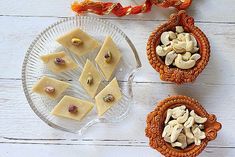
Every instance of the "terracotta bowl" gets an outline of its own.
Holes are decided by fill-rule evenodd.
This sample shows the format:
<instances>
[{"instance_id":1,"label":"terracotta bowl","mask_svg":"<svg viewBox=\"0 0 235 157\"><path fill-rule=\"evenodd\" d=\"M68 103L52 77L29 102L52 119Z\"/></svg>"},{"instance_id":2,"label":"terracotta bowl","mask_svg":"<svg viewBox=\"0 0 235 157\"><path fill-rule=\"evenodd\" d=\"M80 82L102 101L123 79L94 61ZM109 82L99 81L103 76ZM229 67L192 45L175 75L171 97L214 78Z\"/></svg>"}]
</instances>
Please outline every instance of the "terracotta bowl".
<instances>
[{"instance_id":1,"label":"terracotta bowl","mask_svg":"<svg viewBox=\"0 0 235 157\"><path fill-rule=\"evenodd\" d=\"M147 126L145 130L147 138L148 136L149 138L149 145L153 148L159 151L159 152L167 157L194 157L198 155L204 150L207 145L209 141L213 140L217 137L217 133L221 128L222 127L220 123L216 121L216 116L212 114L207 113L207 111L195 100L189 97L179 95L177 96L172 96L164 100L159 102L154 110L148 114L146 122L147 122ZM208 118L207 119L207 120L204 124L206 138L201 141L201 145L198 146L194 144L189 145L187 148L183 149L174 148L162 138L162 134L164 127L164 123L166 116L167 109L176 107L181 105L185 105L189 110L194 110L197 115L204 117Z\"/></svg>"},{"instance_id":2,"label":"terracotta bowl","mask_svg":"<svg viewBox=\"0 0 235 157\"><path fill-rule=\"evenodd\" d=\"M210 54L210 47L209 42L206 36L199 28L194 25L194 19L191 17L187 15L185 11L180 11L176 14L172 14L167 22L161 25L152 32L148 40L147 47L147 54L149 62L154 69L158 72L160 73L160 78L165 81L168 81L173 82L177 84L181 84L191 82L195 80L199 74L200 74L207 64L209 60ZM183 26L185 32L191 33L194 36L198 43L199 49L199 53L201 57L193 68L185 70L177 68L178 67L168 67L161 58L157 55L156 50L156 46L160 44L160 38L162 33L166 31L175 31L175 26L179 26L177 25Z\"/></svg>"}]
</instances>

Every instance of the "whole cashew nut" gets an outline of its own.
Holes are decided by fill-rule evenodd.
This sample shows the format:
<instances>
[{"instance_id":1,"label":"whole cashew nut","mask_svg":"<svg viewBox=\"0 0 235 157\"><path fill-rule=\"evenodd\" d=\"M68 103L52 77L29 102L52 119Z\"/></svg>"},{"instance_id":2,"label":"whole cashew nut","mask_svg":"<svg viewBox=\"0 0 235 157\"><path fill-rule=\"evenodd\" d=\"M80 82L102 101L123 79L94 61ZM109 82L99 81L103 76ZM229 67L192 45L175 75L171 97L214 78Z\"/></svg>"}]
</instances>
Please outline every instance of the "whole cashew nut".
<instances>
[{"instance_id":1,"label":"whole cashew nut","mask_svg":"<svg viewBox=\"0 0 235 157\"><path fill-rule=\"evenodd\" d=\"M181 148L183 149L187 147L187 143L186 136L182 133L180 133L177 139L177 141L181 143L182 144Z\"/></svg>"},{"instance_id":2,"label":"whole cashew nut","mask_svg":"<svg viewBox=\"0 0 235 157\"><path fill-rule=\"evenodd\" d=\"M177 36L173 31L169 31L169 36L170 40L176 39L177 37Z\"/></svg>"},{"instance_id":3,"label":"whole cashew nut","mask_svg":"<svg viewBox=\"0 0 235 157\"><path fill-rule=\"evenodd\" d=\"M200 59L201 57L201 55L199 54L193 54L190 58L190 60L195 60L196 61Z\"/></svg>"},{"instance_id":4,"label":"whole cashew nut","mask_svg":"<svg viewBox=\"0 0 235 157\"><path fill-rule=\"evenodd\" d=\"M190 113L191 116L194 117L195 122L201 124L206 122L207 120L206 116L205 118L203 118L201 117L196 114L194 110L193 109Z\"/></svg>"},{"instance_id":5,"label":"whole cashew nut","mask_svg":"<svg viewBox=\"0 0 235 157\"><path fill-rule=\"evenodd\" d=\"M191 55L191 53L190 52L186 52L186 53L182 55L183 60L188 61L190 59Z\"/></svg>"},{"instance_id":6,"label":"whole cashew nut","mask_svg":"<svg viewBox=\"0 0 235 157\"><path fill-rule=\"evenodd\" d=\"M172 127L176 126L174 125L180 124L176 121L178 120L171 120L171 122L170 120L168 124Z\"/></svg>"},{"instance_id":7,"label":"whole cashew nut","mask_svg":"<svg viewBox=\"0 0 235 157\"><path fill-rule=\"evenodd\" d=\"M200 145L201 144L201 140L198 138L194 138L194 141L195 145Z\"/></svg>"},{"instance_id":8,"label":"whole cashew nut","mask_svg":"<svg viewBox=\"0 0 235 157\"><path fill-rule=\"evenodd\" d=\"M163 32L161 35L160 39L162 44L166 46L170 44L170 41L169 36L170 38L169 32Z\"/></svg>"},{"instance_id":9,"label":"whole cashew nut","mask_svg":"<svg viewBox=\"0 0 235 157\"><path fill-rule=\"evenodd\" d=\"M164 47L163 50L165 53L168 53L173 50L173 49L172 45L171 45Z\"/></svg>"},{"instance_id":10,"label":"whole cashew nut","mask_svg":"<svg viewBox=\"0 0 235 157\"><path fill-rule=\"evenodd\" d=\"M195 47L197 47L197 41L195 37L191 34L190 35L191 39L193 42Z\"/></svg>"},{"instance_id":11,"label":"whole cashew nut","mask_svg":"<svg viewBox=\"0 0 235 157\"><path fill-rule=\"evenodd\" d=\"M165 124L167 124L170 119L172 115L172 109L168 109L167 111L167 115L165 120Z\"/></svg>"},{"instance_id":12,"label":"whole cashew nut","mask_svg":"<svg viewBox=\"0 0 235 157\"><path fill-rule=\"evenodd\" d=\"M170 52L166 55L165 62L166 65L171 65L176 57L177 57L177 53L176 55L175 51L172 51Z\"/></svg>"},{"instance_id":13,"label":"whole cashew nut","mask_svg":"<svg viewBox=\"0 0 235 157\"><path fill-rule=\"evenodd\" d=\"M195 65L196 61L194 60L192 60L184 61L181 54L178 54L175 60L175 64L178 68L183 69L189 69L193 67Z\"/></svg>"},{"instance_id":14,"label":"whole cashew nut","mask_svg":"<svg viewBox=\"0 0 235 157\"><path fill-rule=\"evenodd\" d=\"M173 50L177 53L182 53L186 52L186 42L179 42L177 43L173 43Z\"/></svg>"},{"instance_id":15,"label":"whole cashew nut","mask_svg":"<svg viewBox=\"0 0 235 157\"><path fill-rule=\"evenodd\" d=\"M182 143L178 142L173 142L175 143L171 143L172 147L181 147L182 145Z\"/></svg>"},{"instance_id":16,"label":"whole cashew nut","mask_svg":"<svg viewBox=\"0 0 235 157\"><path fill-rule=\"evenodd\" d=\"M188 109L187 109L183 116L177 118L177 122L182 124L183 123L187 121L189 114L189 113Z\"/></svg>"},{"instance_id":17,"label":"whole cashew nut","mask_svg":"<svg viewBox=\"0 0 235 157\"><path fill-rule=\"evenodd\" d=\"M189 41L187 42L186 43L186 51L192 52L194 48L194 44L193 41Z\"/></svg>"},{"instance_id":18,"label":"whole cashew nut","mask_svg":"<svg viewBox=\"0 0 235 157\"><path fill-rule=\"evenodd\" d=\"M184 31L183 27L181 26L176 26L176 32L179 33L183 33Z\"/></svg>"},{"instance_id":19,"label":"whole cashew nut","mask_svg":"<svg viewBox=\"0 0 235 157\"><path fill-rule=\"evenodd\" d=\"M187 128L189 128L193 126L194 122L194 118L193 117L189 117L187 121L184 123L184 127Z\"/></svg>"},{"instance_id":20,"label":"whole cashew nut","mask_svg":"<svg viewBox=\"0 0 235 157\"><path fill-rule=\"evenodd\" d=\"M189 138L193 139L194 137L193 133L191 132L190 128L185 128L184 126L184 131L186 136Z\"/></svg>"},{"instance_id":21,"label":"whole cashew nut","mask_svg":"<svg viewBox=\"0 0 235 157\"><path fill-rule=\"evenodd\" d=\"M171 142L175 142L177 139L179 135L183 128L183 126L184 125L178 124L174 126L172 131L171 138Z\"/></svg>"},{"instance_id":22,"label":"whole cashew nut","mask_svg":"<svg viewBox=\"0 0 235 157\"><path fill-rule=\"evenodd\" d=\"M165 126L164 131L163 129L162 137L169 136L171 135L173 129L170 125L166 125L168 126Z\"/></svg>"},{"instance_id":23,"label":"whole cashew nut","mask_svg":"<svg viewBox=\"0 0 235 157\"><path fill-rule=\"evenodd\" d=\"M159 56L164 56L168 53L164 51L162 46L157 45L159 46L156 47L156 51Z\"/></svg>"},{"instance_id":24,"label":"whole cashew nut","mask_svg":"<svg viewBox=\"0 0 235 157\"><path fill-rule=\"evenodd\" d=\"M183 110L179 108L180 109L174 110L173 111L172 116L174 119L178 119L177 118L182 116L185 112L185 110Z\"/></svg>"},{"instance_id":25,"label":"whole cashew nut","mask_svg":"<svg viewBox=\"0 0 235 157\"><path fill-rule=\"evenodd\" d=\"M189 145L193 143L194 143L194 138L187 138L187 144Z\"/></svg>"},{"instance_id":26,"label":"whole cashew nut","mask_svg":"<svg viewBox=\"0 0 235 157\"><path fill-rule=\"evenodd\" d=\"M198 127L194 129L193 132L194 136L197 138L201 139L205 139L206 138L205 133L206 132L201 131Z\"/></svg>"},{"instance_id":27,"label":"whole cashew nut","mask_svg":"<svg viewBox=\"0 0 235 157\"><path fill-rule=\"evenodd\" d=\"M186 38L184 34L178 34L177 37L178 40L182 42L185 42L186 40Z\"/></svg>"}]
</instances>

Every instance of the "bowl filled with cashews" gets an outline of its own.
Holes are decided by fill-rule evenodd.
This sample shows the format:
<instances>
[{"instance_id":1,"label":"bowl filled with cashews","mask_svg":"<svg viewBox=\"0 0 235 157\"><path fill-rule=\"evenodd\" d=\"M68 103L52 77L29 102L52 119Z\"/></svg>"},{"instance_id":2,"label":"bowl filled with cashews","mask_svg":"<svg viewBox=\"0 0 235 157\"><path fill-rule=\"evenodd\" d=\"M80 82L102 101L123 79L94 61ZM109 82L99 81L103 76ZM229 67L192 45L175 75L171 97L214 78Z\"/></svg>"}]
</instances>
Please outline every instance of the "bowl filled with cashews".
<instances>
[{"instance_id":1,"label":"bowl filled with cashews","mask_svg":"<svg viewBox=\"0 0 235 157\"><path fill-rule=\"evenodd\" d=\"M215 140L217 136L217 132L221 129L222 125L216 120L216 115L210 114L201 106L199 102L187 96L178 95L169 97L159 102L154 110L148 114L146 122L147 124L145 131L146 135L149 139L149 145L153 148L157 150L162 154L167 157L194 157L200 154L204 150L207 145L209 141Z\"/></svg>"},{"instance_id":2,"label":"bowl filled with cashews","mask_svg":"<svg viewBox=\"0 0 235 157\"><path fill-rule=\"evenodd\" d=\"M167 22L161 25L152 32L148 40L147 47L147 54L149 61L151 65L156 71L160 73L160 78L165 81L169 81L178 84L193 82L197 77L203 70L207 64L209 60L210 54L210 47L209 42L206 36L198 27L194 25L194 19L187 15L185 11L179 11L178 13L172 14Z\"/></svg>"}]
</instances>

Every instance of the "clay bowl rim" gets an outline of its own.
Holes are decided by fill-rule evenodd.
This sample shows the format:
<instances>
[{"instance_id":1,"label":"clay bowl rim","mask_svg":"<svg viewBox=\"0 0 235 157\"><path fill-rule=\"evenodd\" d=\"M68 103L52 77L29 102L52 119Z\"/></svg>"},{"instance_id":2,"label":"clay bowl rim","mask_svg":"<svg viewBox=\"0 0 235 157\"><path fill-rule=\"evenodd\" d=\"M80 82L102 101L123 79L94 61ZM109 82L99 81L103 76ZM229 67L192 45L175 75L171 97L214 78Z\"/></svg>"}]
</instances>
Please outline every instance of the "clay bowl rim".
<instances>
[{"instance_id":1,"label":"clay bowl rim","mask_svg":"<svg viewBox=\"0 0 235 157\"><path fill-rule=\"evenodd\" d=\"M151 141L150 146L157 150L162 154L168 156L170 151L180 153L179 156L186 155L186 156L190 154L190 152L197 152L192 155L191 153L191 156L196 156L200 154L205 148L207 146L208 142L213 140L217 138L217 133L222 127L221 123L217 122L216 117L215 115L211 114L209 114L201 104L196 100L192 98L186 96L180 95L174 95L176 96L171 96L165 99L158 102L156 107L153 111L148 114L147 119L146 136L150 138L150 142L152 139L150 134L148 130L152 126L151 124L147 122L154 119L154 118L157 119L157 127L156 127L159 133L156 138L158 139L156 143L160 143L161 147L165 146L167 151L163 151L162 149L159 149L151 145ZM205 117L208 119L204 124L204 130L206 134L206 138L202 140L200 145L191 144L184 149L171 147L171 144L165 141L162 136L161 137L164 127L164 123L166 116L167 110L181 105L185 105L187 109L192 110L194 110L196 114L200 116ZM212 125L219 125L215 127L216 133L215 137L211 137L209 132L214 126ZM153 119L152 114L156 114ZM172 156L172 154L169 155Z\"/></svg>"},{"instance_id":2,"label":"clay bowl rim","mask_svg":"<svg viewBox=\"0 0 235 157\"><path fill-rule=\"evenodd\" d=\"M194 25L194 21L193 17L188 16L185 11L182 10L177 13L173 14L171 14L169 20L165 22L158 27L153 31L149 37L147 44L147 53L149 61L151 65L156 71L160 73L161 80L173 82L177 84L181 84L191 82L193 82L204 69L208 63L209 62L210 54L210 44L208 39L205 34L201 31L201 29ZM201 57L196 63L194 67L189 69L182 69L175 67L170 67L166 65L165 64L161 57L156 53L156 47L161 44L160 43L160 38L162 33L166 31L170 31L175 30L176 25L177 26L182 26L184 29L186 33L188 33L192 34L195 38L197 42L199 49L198 53L202 56ZM179 80L178 81L176 76L176 78L169 78L169 74L170 75L175 73L179 73L184 75L184 77ZM187 75L192 75L188 78L189 76Z\"/></svg>"}]
</instances>

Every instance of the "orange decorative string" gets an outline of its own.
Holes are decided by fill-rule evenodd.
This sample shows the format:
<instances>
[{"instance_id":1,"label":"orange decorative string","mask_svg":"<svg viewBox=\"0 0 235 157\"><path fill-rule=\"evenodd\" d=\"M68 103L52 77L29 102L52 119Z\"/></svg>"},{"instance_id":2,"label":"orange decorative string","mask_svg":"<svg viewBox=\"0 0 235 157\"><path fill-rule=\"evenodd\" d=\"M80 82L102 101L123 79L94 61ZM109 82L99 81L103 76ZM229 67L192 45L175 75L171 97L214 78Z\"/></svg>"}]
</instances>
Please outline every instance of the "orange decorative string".
<instances>
[{"instance_id":1,"label":"orange decorative string","mask_svg":"<svg viewBox=\"0 0 235 157\"><path fill-rule=\"evenodd\" d=\"M106 15L112 13L117 16L121 17L122 16L133 14L145 13L150 11L153 4L154 5L155 5L166 8L170 7L174 7L180 10L188 8L191 4L192 0L149 0L145 0L144 4L137 6L129 6L123 7L120 3L104 2L96 2L89 0L84 0L83 2L77 3L79 2L74 2L71 7L73 11L74 11L79 14L81 14L87 12L91 12L100 15Z\"/></svg>"}]
</instances>

